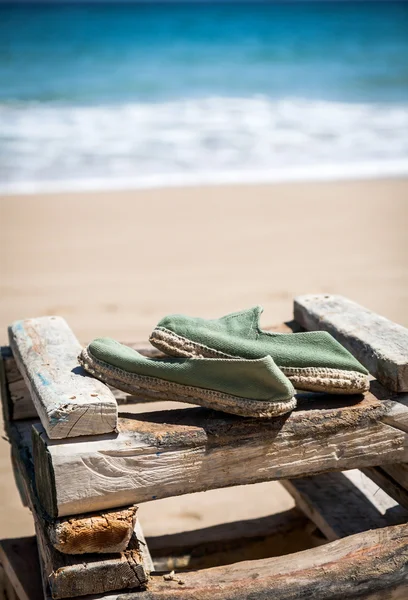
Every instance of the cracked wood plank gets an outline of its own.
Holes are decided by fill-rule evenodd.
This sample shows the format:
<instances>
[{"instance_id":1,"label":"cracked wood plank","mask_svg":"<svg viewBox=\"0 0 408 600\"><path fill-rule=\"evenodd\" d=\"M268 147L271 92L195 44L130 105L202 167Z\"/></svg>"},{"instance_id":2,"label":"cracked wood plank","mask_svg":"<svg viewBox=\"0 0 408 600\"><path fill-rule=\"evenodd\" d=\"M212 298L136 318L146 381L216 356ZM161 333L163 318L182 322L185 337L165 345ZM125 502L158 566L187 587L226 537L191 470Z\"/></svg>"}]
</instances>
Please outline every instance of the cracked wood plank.
<instances>
[{"instance_id":1,"label":"cracked wood plank","mask_svg":"<svg viewBox=\"0 0 408 600\"><path fill-rule=\"evenodd\" d=\"M9 402L7 408L8 413L7 420L13 420L32 419L38 417L38 413L33 401L29 390L18 368L10 347L5 345L1 350L5 372L5 377L8 383L9 395ZM115 398L118 405L123 405L144 402L151 402L152 399L142 400L115 388L108 386ZM154 357L163 356L163 354L152 346L147 342L137 342L127 344L145 356Z\"/></svg>"},{"instance_id":2,"label":"cracked wood plank","mask_svg":"<svg viewBox=\"0 0 408 600\"><path fill-rule=\"evenodd\" d=\"M394 392L408 392L408 329L401 326L341 296L320 294L297 296L294 301L294 319L307 330L326 330L354 355L378 381Z\"/></svg>"},{"instance_id":3,"label":"cracked wood plank","mask_svg":"<svg viewBox=\"0 0 408 600\"><path fill-rule=\"evenodd\" d=\"M119 595L117 600L209 600L271 600L294 600L300 598L312 598L316 600L339 600L343 598L358 598L364 600L406 600L408 592L408 525L404 524L354 535L313 549L280 557L234 564L210 569L176 574L171 582L154 576L146 593Z\"/></svg>"},{"instance_id":4,"label":"cracked wood plank","mask_svg":"<svg viewBox=\"0 0 408 600\"><path fill-rule=\"evenodd\" d=\"M67 533L73 543L87 547L87 553L77 556L60 552L51 544L49 525L35 508L32 499L35 488L30 457L30 450L27 434L31 426L30 422L20 422L10 426L15 462L20 472L21 476L33 515L39 549L44 569L44 576L49 586L52 598L59 599L141 587L146 583L151 565L147 548L139 523L136 522L125 551L108 553L103 555L91 552L93 547L107 540L105 533L100 530L100 521L97 528L91 518L101 519L101 515L84 515L77 523L82 522L83 528L74 536L69 526L72 519L60 520L68 525ZM112 531L109 536L112 542ZM131 514L132 521L135 514Z\"/></svg>"},{"instance_id":5,"label":"cracked wood plank","mask_svg":"<svg viewBox=\"0 0 408 600\"><path fill-rule=\"evenodd\" d=\"M339 600L345 598L364 600L406 600L408 593L408 525L404 524L371 531L347 537L316 548L284 556L245 562L190 572L180 572L170 579L158 574L152 576L147 589L143 591L110 593L99 596L99 600L194 600L271 600L295 600L301 598L312 598L316 600ZM24 577L24 570L20 562L14 562L15 578L22 581ZM39 596L34 595L29 600L39 600ZM22 556L27 552L20 544ZM91 596L83 600L98 600ZM30 548L33 553L33 543ZM45 600L49 600L46 593Z\"/></svg>"},{"instance_id":6,"label":"cracked wood plank","mask_svg":"<svg viewBox=\"0 0 408 600\"><path fill-rule=\"evenodd\" d=\"M31 430L33 423L38 423L38 421L27 421L13 424L8 427L8 433L12 448L12 455L15 477L19 484L19 488L28 506L52 545L62 553L74 555L92 553L99 553L106 554L126 551L135 528L137 507L131 506L116 510L109 510L48 521L37 497L36 490L35 475L32 456Z\"/></svg>"},{"instance_id":7,"label":"cracked wood plank","mask_svg":"<svg viewBox=\"0 0 408 600\"><path fill-rule=\"evenodd\" d=\"M117 423L117 403L111 391L101 382L87 374L78 364L77 357L81 350L79 343L65 321L60 317L43 317L35 319L28 319L13 323L9 329L10 345L19 370L24 378L41 421L50 439L61 439L83 435L95 435L115 431Z\"/></svg>"},{"instance_id":8,"label":"cracked wood plank","mask_svg":"<svg viewBox=\"0 0 408 600\"><path fill-rule=\"evenodd\" d=\"M44 573L49 586L52 598L56 600L75 597L143 587L147 582L148 577L142 561L142 557L137 539L132 540L125 552L104 556L97 554L87 554L80 560L72 556L57 552L40 533L36 525L37 538L40 553L44 566Z\"/></svg>"},{"instance_id":9,"label":"cracked wood plank","mask_svg":"<svg viewBox=\"0 0 408 600\"><path fill-rule=\"evenodd\" d=\"M356 469L339 473L328 473L306 478L295 479L282 482L283 486L294 498L298 507L314 522L327 539L331 541L368 530L408 522L408 510L403 508L385 492L364 475L361 471Z\"/></svg>"},{"instance_id":10,"label":"cracked wood plank","mask_svg":"<svg viewBox=\"0 0 408 600\"><path fill-rule=\"evenodd\" d=\"M4 423L7 435L12 446L13 469L16 482L23 504L32 510L37 512L50 539L57 549L64 553L73 554L81 554L90 552L103 553L121 552L126 550L135 525L137 507L133 506L123 508L119 510L109 510L102 513L96 513L64 519L50 521L42 510L36 491L32 452L31 429L33 423L38 423L38 419L13 423L8 420L8 412L6 408L10 405L10 384L7 378L11 371L4 367L6 351L1 353L0 360L0 380L4 413ZM11 384L16 379L11 376Z\"/></svg>"},{"instance_id":11,"label":"cracked wood plank","mask_svg":"<svg viewBox=\"0 0 408 600\"><path fill-rule=\"evenodd\" d=\"M53 517L75 514L215 488L311 475L316 473L408 461L408 434L381 422L394 405L389 401L381 401L370 392L363 397L337 397L320 394L300 395L298 409L288 415L268 420L247 419L199 408L194 408L129 415L118 419L118 434L82 438L58 443L49 439L41 426L33 427L34 457L39 495L45 510Z\"/></svg>"}]
</instances>

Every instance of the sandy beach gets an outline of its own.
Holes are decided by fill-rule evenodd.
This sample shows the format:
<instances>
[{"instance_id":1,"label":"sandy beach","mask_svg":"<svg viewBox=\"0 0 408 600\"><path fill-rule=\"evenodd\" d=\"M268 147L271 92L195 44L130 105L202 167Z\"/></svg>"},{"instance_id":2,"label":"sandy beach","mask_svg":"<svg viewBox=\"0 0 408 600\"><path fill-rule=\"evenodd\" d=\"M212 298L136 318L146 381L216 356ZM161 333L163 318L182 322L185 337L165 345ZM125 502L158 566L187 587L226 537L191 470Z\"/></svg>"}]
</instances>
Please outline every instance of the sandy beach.
<instances>
[{"instance_id":1,"label":"sandy beach","mask_svg":"<svg viewBox=\"0 0 408 600\"><path fill-rule=\"evenodd\" d=\"M158 320L167 313L180 312L207 317L214 317L257 304L264 305L263 324L270 324L291 318L293 297L302 293L322 292L342 294L395 321L408 327L408 241L406 231L408 219L408 179L347 182L143 190L137 191L0 197L0 343L7 344L7 325L19 318L55 314L65 317L80 340L84 342L104 334L127 342L145 339ZM199 527L222 521L263 515L292 506L292 501L277 483L240 489L239 503L235 491L223 490L201 494L193 500L188 497L160 501L160 519L150 505L143 506L140 512L147 535ZM12 480L8 443L0 439L0 537L26 535L33 531L29 510L22 507Z\"/></svg>"}]
</instances>

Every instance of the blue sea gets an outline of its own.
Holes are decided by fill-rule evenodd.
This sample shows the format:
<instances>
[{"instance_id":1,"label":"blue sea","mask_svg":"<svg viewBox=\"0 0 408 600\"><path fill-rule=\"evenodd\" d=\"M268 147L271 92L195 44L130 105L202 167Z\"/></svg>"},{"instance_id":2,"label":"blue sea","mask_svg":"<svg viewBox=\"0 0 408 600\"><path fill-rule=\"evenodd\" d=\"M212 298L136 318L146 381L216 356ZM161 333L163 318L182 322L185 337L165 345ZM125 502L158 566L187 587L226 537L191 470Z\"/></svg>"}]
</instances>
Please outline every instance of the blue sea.
<instances>
[{"instance_id":1,"label":"blue sea","mask_svg":"<svg viewBox=\"0 0 408 600\"><path fill-rule=\"evenodd\" d=\"M229 182L249 182L408 174L408 4L404 2L328 2L270 2L60 3L56 0L51 4L0 4L0 191L35 191L51 189L93 189Z\"/></svg>"}]
</instances>

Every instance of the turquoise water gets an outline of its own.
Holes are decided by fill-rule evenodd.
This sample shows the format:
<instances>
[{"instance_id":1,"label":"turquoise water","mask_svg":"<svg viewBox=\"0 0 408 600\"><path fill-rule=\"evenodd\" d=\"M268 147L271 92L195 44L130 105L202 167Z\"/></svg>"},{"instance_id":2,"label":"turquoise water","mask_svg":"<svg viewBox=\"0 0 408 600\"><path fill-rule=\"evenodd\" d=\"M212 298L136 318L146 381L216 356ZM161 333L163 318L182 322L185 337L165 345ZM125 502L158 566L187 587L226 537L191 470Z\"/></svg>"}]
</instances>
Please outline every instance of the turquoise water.
<instances>
[{"instance_id":1,"label":"turquoise water","mask_svg":"<svg viewBox=\"0 0 408 600\"><path fill-rule=\"evenodd\" d=\"M0 5L0 185L40 187L50 182L85 186L150 185L187 181L255 180L291 177L291 173L312 173L317 177L332 172L355 173L359 166L371 172L405 170L408 159L408 4L404 2L301 2L271 3L197 3Z\"/></svg>"}]
</instances>

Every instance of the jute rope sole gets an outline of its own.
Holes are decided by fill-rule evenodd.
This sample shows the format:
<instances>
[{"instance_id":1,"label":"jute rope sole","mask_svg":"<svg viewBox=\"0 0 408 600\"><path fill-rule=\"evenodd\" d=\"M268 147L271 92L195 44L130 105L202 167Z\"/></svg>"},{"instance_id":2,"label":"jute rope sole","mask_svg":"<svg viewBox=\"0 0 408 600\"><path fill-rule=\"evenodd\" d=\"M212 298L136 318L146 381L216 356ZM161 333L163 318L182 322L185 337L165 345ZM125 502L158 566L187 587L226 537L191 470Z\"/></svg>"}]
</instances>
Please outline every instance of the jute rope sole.
<instances>
[{"instance_id":1,"label":"jute rope sole","mask_svg":"<svg viewBox=\"0 0 408 600\"><path fill-rule=\"evenodd\" d=\"M278 367L297 389L335 394L358 394L363 393L369 389L369 378L362 373L331 368L315 367ZM150 343L166 354L179 357L214 358L237 358L231 355L226 354L185 338L163 328L157 327L153 331L149 339Z\"/></svg>"},{"instance_id":2,"label":"jute rope sole","mask_svg":"<svg viewBox=\"0 0 408 600\"><path fill-rule=\"evenodd\" d=\"M296 407L296 398L291 398L284 401L266 401L243 398L216 391L184 385L157 378L134 374L111 365L94 357L84 348L78 358L79 362L85 370L104 382L115 387L138 397L182 402L199 405L208 408L247 417L268 418L278 416L291 411Z\"/></svg>"}]
</instances>

